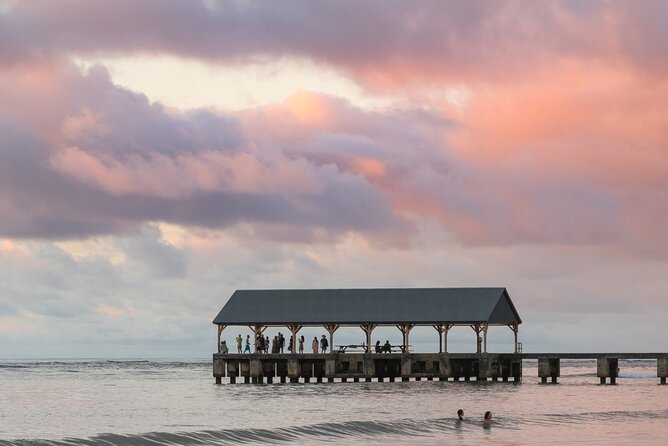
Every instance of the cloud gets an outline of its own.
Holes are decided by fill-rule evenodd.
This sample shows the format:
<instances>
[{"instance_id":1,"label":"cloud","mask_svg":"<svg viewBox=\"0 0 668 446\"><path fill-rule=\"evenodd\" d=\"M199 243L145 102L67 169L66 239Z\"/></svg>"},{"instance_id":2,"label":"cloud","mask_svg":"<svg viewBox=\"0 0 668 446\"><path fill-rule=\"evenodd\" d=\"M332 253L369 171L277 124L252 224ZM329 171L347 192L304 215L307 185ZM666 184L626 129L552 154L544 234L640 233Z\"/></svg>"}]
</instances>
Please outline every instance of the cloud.
<instances>
[{"instance_id":1,"label":"cloud","mask_svg":"<svg viewBox=\"0 0 668 446\"><path fill-rule=\"evenodd\" d=\"M652 1L637 3L622 1L599 3L568 1L545 3L518 1L500 3L460 1L440 2L364 2L347 1L325 4L302 1L270 6L255 2L157 1L153 0L112 2L71 0L62 6L45 2L13 2L0 17L0 60L6 62L55 55L174 54L183 57L230 63L246 62L265 58L302 57L337 67L369 86L380 89L404 89L409 85L441 83L443 79L456 80L512 79L554 58L595 59L634 64L657 74L664 73L668 65L665 50L668 38L663 26L668 10L664 2Z\"/></svg>"},{"instance_id":2,"label":"cloud","mask_svg":"<svg viewBox=\"0 0 668 446\"><path fill-rule=\"evenodd\" d=\"M336 131L338 114L347 108L360 117L365 113L342 102L304 93L263 109L234 114L203 110L184 112L168 110L138 94L113 86L104 68L96 67L85 75L69 64L43 65L0 71L0 91L10 99L0 105L2 113L0 144L3 159L0 183L7 192L0 201L4 216L0 228L0 234L13 237L79 238L97 234L133 231L146 221L161 221L221 229L242 222L271 223L298 226L306 238L320 232L335 235L354 230L372 233L394 230L404 225L402 217L394 214L386 197L358 173L342 172L331 164L316 164L292 150L297 141L308 141L322 132ZM318 106L330 118L314 117ZM382 121L381 114L363 118L368 121ZM38 95L28 94L36 88L42 92ZM47 107L47 112L29 113Z\"/></svg>"}]
</instances>

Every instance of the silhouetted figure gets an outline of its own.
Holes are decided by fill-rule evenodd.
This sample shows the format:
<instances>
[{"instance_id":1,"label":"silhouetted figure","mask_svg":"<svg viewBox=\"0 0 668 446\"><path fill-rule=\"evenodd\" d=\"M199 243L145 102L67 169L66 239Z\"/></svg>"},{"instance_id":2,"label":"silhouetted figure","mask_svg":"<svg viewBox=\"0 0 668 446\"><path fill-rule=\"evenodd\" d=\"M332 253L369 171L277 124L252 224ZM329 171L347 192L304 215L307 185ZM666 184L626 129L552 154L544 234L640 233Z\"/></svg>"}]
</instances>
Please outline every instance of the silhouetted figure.
<instances>
[{"instance_id":1,"label":"silhouetted figure","mask_svg":"<svg viewBox=\"0 0 668 446\"><path fill-rule=\"evenodd\" d=\"M229 350L225 340L224 339L221 343L220 352L222 354L228 354L229 352Z\"/></svg>"},{"instance_id":2,"label":"silhouetted figure","mask_svg":"<svg viewBox=\"0 0 668 446\"><path fill-rule=\"evenodd\" d=\"M305 339L303 335L301 336L300 337L298 343L298 351L301 355L303 353L304 349L304 343Z\"/></svg>"},{"instance_id":3,"label":"silhouetted figure","mask_svg":"<svg viewBox=\"0 0 668 446\"><path fill-rule=\"evenodd\" d=\"M380 353L382 352L382 348L379 340L378 340L375 345L375 353Z\"/></svg>"},{"instance_id":4,"label":"silhouetted figure","mask_svg":"<svg viewBox=\"0 0 668 446\"><path fill-rule=\"evenodd\" d=\"M327 351L328 346L329 344L327 340L325 335L322 335L320 342L321 350L324 355Z\"/></svg>"},{"instance_id":5,"label":"silhouetted figure","mask_svg":"<svg viewBox=\"0 0 668 446\"><path fill-rule=\"evenodd\" d=\"M457 411L458 421L463 421L464 413L463 409L460 409Z\"/></svg>"},{"instance_id":6,"label":"silhouetted figure","mask_svg":"<svg viewBox=\"0 0 668 446\"><path fill-rule=\"evenodd\" d=\"M390 345L389 340L386 340L386 342L383 346L383 352L390 353L391 353L391 343Z\"/></svg>"}]
</instances>

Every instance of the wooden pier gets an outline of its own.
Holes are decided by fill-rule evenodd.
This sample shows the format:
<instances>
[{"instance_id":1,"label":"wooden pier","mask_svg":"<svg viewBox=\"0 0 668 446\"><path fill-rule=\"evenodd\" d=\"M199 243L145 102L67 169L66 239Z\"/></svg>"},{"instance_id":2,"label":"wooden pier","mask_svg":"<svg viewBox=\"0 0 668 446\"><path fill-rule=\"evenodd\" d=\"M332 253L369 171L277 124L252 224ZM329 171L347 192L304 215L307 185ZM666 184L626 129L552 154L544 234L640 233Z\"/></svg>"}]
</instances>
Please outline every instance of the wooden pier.
<instances>
[{"instance_id":1,"label":"wooden pier","mask_svg":"<svg viewBox=\"0 0 668 446\"><path fill-rule=\"evenodd\" d=\"M619 373L620 360L648 359L657 361L657 376L663 385L668 377L668 353L523 353L518 337L519 326L522 321L505 287L488 288L303 289L299 290L237 290L213 320L217 328L218 353L213 354L213 375L217 384L226 378L231 383L315 382L445 380L522 381L522 360L537 360L540 383L557 383L560 376L561 360L596 360L596 372L601 384L616 384ZM416 326L432 326L438 336L438 353L411 353L410 332ZM508 327L514 333L514 353L487 353L488 329L493 326ZM475 335L475 353L448 353L448 333L454 329L464 329ZM389 353L379 353L379 339L374 347L373 330L382 326L395 326L403 338L400 345L387 345ZM339 346L339 352L331 352L334 347L334 334L341 327L357 327L365 337L354 345ZM253 335L247 335L243 348L250 353L242 354L242 338L240 333L234 338L238 353L229 353L231 346L220 339L226 327L249 327ZM264 330L271 327L290 331L291 339L286 346L279 335L271 343ZM299 336L300 329L313 326L327 333L310 340ZM357 349L356 354L345 348ZM284 346L290 353L283 354Z\"/></svg>"},{"instance_id":2,"label":"wooden pier","mask_svg":"<svg viewBox=\"0 0 668 446\"><path fill-rule=\"evenodd\" d=\"M365 382L438 380L463 381L480 380L520 382L522 375L521 356L516 354L456 354L422 353L384 354L368 353L292 354L217 354L213 354L213 375L217 383L222 383L222 378L228 378L230 383L242 382L246 383L327 382Z\"/></svg>"}]
</instances>

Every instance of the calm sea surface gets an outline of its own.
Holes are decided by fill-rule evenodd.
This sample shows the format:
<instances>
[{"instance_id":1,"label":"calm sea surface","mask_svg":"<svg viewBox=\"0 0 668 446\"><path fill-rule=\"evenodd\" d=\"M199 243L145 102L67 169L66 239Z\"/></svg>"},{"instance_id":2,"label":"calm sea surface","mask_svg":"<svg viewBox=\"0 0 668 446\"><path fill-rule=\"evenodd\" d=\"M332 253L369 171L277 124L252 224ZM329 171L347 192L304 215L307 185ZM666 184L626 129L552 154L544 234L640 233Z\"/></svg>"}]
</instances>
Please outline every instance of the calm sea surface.
<instances>
[{"instance_id":1,"label":"calm sea surface","mask_svg":"<svg viewBox=\"0 0 668 446\"><path fill-rule=\"evenodd\" d=\"M535 362L525 362L523 383L428 382L243 385L214 385L209 362L149 361L97 361L0 361L0 445L141 445L300 444L349 443L377 445L400 444L486 444L492 445L557 444L617 445L668 444L668 386L658 386L655 361L620 362L621 377L617 386L598 386L594 361L562 362L560 385L538 385ZM485 410L493 411L495 422L490 429L482 428L481 417ZM454 420L457 408L466 410L466 422L458 424Z\"/></svg>"}]
</instances>

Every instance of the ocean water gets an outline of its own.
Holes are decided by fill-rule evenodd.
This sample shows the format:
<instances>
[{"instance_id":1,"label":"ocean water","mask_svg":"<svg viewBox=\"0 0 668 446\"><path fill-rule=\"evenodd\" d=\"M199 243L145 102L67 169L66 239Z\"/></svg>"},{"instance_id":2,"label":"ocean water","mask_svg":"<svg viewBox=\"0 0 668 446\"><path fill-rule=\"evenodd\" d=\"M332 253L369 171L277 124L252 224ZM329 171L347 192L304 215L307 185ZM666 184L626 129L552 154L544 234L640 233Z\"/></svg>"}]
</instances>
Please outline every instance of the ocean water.
<instances>
[{"instance_id":1,"label":"ocean water","mask_svg":"<svg viewBox=\"0 0 668 446\"><path fill-rule=\"evenodd\" d=\"M616 386L599 386L594 361L562 361L562 376L558 385L539 385L537 377L536 362L525 361L523 383L453 382L281 384L265 385L214 385L210 361L82 361L0 361L0 445L160 445L291 444L417 444L564 445L568 444L611 445L668 444L668 386L658 386L655 361L620 361L621 375ZM486 409L492 411L495 421L491 428L483 428L481 420ZM455 423L455 414L460 407L465 410L465 422Z\"/></svg>"}]
</instances>

